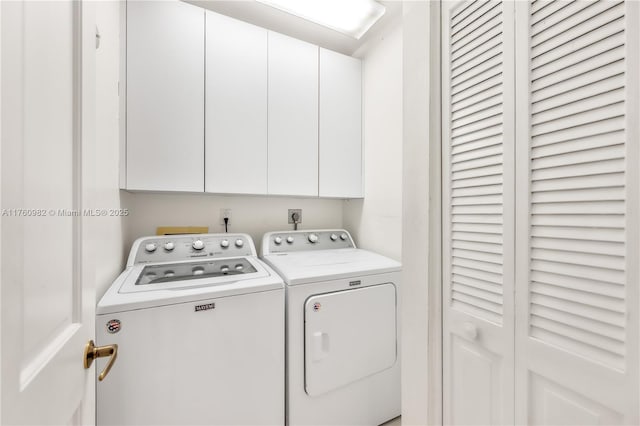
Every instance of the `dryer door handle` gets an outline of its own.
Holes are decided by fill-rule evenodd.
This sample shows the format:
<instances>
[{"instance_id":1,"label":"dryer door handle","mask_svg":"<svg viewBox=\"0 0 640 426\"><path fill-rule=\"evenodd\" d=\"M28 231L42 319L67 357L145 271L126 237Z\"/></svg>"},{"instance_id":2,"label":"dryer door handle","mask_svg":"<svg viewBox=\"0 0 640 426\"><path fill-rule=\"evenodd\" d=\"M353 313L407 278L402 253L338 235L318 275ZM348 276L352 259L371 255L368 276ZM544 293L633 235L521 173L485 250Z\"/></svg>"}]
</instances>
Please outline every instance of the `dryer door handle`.
<instances>
[{"instance_id":1,"label":"dryer door handle","mask_svg":"<svg viewBox=\"0 0 640 426\"><path fill-rule=\"evenodd\" d=\"M318 362L325 358L329 355L330 344L329 335L324 332L318 331L313 333L312 340L312 358L314 362Z\"/></svg>"}]
</instances>

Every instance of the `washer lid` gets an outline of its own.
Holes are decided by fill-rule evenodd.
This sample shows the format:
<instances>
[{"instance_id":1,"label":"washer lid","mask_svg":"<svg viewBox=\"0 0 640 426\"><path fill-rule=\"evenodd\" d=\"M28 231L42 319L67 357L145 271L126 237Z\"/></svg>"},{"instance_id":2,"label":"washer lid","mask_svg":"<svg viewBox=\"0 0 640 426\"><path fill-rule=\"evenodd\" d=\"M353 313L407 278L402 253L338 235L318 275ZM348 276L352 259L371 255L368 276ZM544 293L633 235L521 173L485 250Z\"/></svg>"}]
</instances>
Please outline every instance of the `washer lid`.
<instances>
[{"instance_id":1,"label":"washer lid","mask_svg":"<svg viewBox=\"0 0 640 426\"><path fill-rule=\"evenodd\" d=\"M175 290L188 288L213 286L262 277L269 275L262 265L249 257L239 257L237 258L209 259L205 260L168 263L140 264L134 267L129 279L127 279L118 292L122 293L145 292L159 290Z\"/></svg>"},{"instance_id":2,"label":"washer lid","mask_svg":"<svg viewBox=\"0 0 640 426\"><path fill-rule=\"evenodd\" d=\"M263 259L282 276L286 284L293 285L338 279L356 276L371 275L383 273L400 271L401 267L400 263L384 256L363 249L349 248L330 250L308 251L282 253L265 255Z\"/></svg>"},{"instance_id":3,"label":"washer lid","mask_svg":"<svg viewBox=\"0 0 640 426\"><path fill-rule=\"evenodd\" d=\"M125 311L221 297L225 297L284 289L283 280L269 266L252 256L236 258L215 259L229 266L230 270L237 265L245 265L245 272L254 268L255 272L225 274L213 273L209 276L187 279L170 280L136 285L137 281L146 282L140 279L143 271L150 266L159 266L148 270L164 270L170 265L176 270L177 266L191 270L196 265L211 268L215 266L222 268L224 264L205 265L214 259L195 261L177 262L157 264L139 264L128 268L119 276L101 299L97 307L97 314L101 314ZM239 259L247 263L242 263Z\"/></svg>"},{"instance_id":4,"label":"washer lid","mask_svg":"<svg viewBox=\"0 0 640 426\"><path fill-rule=\"evenodd\" d=\"M143 285L155 286L196 279L220 277L229 277L233 275L237 275L252 274L257 272L256 268L244 258L232 258L230 259L223 259L184 263L174 263L147 265L142 270L135 283L136 286Z\"/></svg>"}]
</instances>

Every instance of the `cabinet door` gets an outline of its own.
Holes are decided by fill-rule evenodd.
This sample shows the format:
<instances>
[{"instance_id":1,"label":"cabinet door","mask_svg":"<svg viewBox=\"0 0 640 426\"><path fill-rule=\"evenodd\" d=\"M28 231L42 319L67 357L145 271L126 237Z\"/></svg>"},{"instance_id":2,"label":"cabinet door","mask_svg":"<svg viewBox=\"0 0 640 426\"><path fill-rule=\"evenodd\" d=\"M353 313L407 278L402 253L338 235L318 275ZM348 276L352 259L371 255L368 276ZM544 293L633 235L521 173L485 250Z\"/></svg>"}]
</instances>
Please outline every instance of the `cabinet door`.
<instances>
[{"instance_id":1,"label":"cabinet door","mask_svg":"<svg viewBox=\"0 0 640 426\"><path fill-rule=\"evenodd\" d=\"M208 11L206 15L206 109L205 164L205 191L219 193L240 193L267 194L267 30Z\"/></svg>"},{"instance_id":2,"label":"cabinet door","mask_svg":"<svg viewBox=\"0 0 640 426\"><path fill-rule=\"evenodd\" d=\"M357 59L324 49L320 49L319 62L319 196L330 197L359 198L363 196L362 179L362 152L361 61Z\"/></svg>"},{"instance_id":3,"label":"cabinet door","mask_svg":"<svg viewBox=\"0 0 640 426\"><path fill-rule=\"evenodd\" d=\"M514 162L514 74L513 45L514 41L513 2L486 2L459 1L443 3L442 49L443 191L443 423L457 425L483 425L514 424L513 390L514 386Z\"/></svg>"},{"instance_id":4,"label":"cabinet door","mask_svg":"<svg viewBox=\"0 0 640 426\"><path fill-rule=\"evenodd\" d=\"M204 173L203 153L204 123L204 11L200 8L178 1L149 2L145 1L128 1L127 6L126 36L127 40L126 57L127 96L126 115L126 189L139 190L203 191Z\"/></svg>"},{"instance_id":5,"label":"cabinet door","mask_svg":"<svg viewBox=\"0 0 640 426\"><path fill-rule=\"evenodd\" d=\"M638 424L640 417L638 402L638 243L639 83L638 79L640 6L637 2L550 2L540 0L536 3L516 2L518 35L516 47L518 148L516 152L517 193L516 338L516 424Z\"/></svg>"},{"instance_id":6,"label":"cabinet door","mask_svg":"<svg viewBox=\"0 0 640 426\"><path fill-rule=\"evenodd\" d=\"M318 47L274 32L269 32L268 89L268 194L318 196Z\"/></svg>"}]
</instances>

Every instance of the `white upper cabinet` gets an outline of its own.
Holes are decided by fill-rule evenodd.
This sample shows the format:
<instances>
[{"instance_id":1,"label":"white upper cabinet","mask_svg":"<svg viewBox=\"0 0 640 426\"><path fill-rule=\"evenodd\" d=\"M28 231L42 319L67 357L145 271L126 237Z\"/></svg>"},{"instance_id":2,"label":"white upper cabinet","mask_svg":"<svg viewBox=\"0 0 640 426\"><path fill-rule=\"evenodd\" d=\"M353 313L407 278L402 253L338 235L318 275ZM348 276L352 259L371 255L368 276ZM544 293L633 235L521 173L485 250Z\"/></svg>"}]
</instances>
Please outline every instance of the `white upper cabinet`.
<instances>
[{"instance_id":1,"label":"white upper cabinet","mask_svg":"<svg viewBox=\"0 0 640 426\"><path fill-rule=\"evenodd\" d=\"M268 31L212 12L206 11L206 92L205 123L206 127L205 146L205 191L216 193L234 193L267 194L267 53Z\"/></svg>"},{"instance_id":2,"label":"white upper cabinet","mask_svg":"<svg viewBox=\"0 0 640 426\"><path fill-rule=\"evenodd\" d=\"M314 196L318 196L318 47L274 32L269 32L268 87L268 194Z\"/></svg>"},{"instance_id":3,"label":"white upper cabinet","mask_svg":"<svg viewBox=\"0 0 640 426\"><path fill-rule=\"evenodd\" d=\"M319 58L319 197L359 198L363 196L362 179L362 136L361 123L362 117L361 60L321 48Z\"/></svg>"},{"instance_id":4,"label":"white upper cabinet","mask_svg":"<svg viewBox=\"0 0 640 426\"><path fill-rule=\"evenodd\" d=\"M121 170L121 188L136 191L166 191L346 198L362 198L361 61L317 46L176 0L160 1L127 1L124 6L122 83Z\"/></svg>"},{"instance_id":5,"label":"white upper cabinet","mask_svg":"<svg viewBox=\"0 0 640 426\"><path fill-rule=\"evenodd\" d=\"M203 149L204 131L204 41L205 15L203 9L178 1L150 2L131 1L127 3L126 40L126 159L124 188L135 190L203 191L204 173Z\"/></svg>"}]
</instances>

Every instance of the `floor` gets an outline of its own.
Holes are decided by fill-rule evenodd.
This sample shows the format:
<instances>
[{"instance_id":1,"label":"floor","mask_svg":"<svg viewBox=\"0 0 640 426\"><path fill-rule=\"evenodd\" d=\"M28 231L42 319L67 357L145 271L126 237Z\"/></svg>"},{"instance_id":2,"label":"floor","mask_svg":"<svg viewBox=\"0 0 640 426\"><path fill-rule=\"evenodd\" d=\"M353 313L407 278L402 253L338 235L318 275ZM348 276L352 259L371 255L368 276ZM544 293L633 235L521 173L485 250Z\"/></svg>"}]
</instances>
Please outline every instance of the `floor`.
<instances>
[{"instance_id":1,"label":"floor","mask_svg":"<svg viewBox=\"0 0 640 426\"><path fill-rule=\"evenodd\" d=\"M401 416L398 417L387 422L379 426L401 426Z\"/></svg>"}]
</instances>

